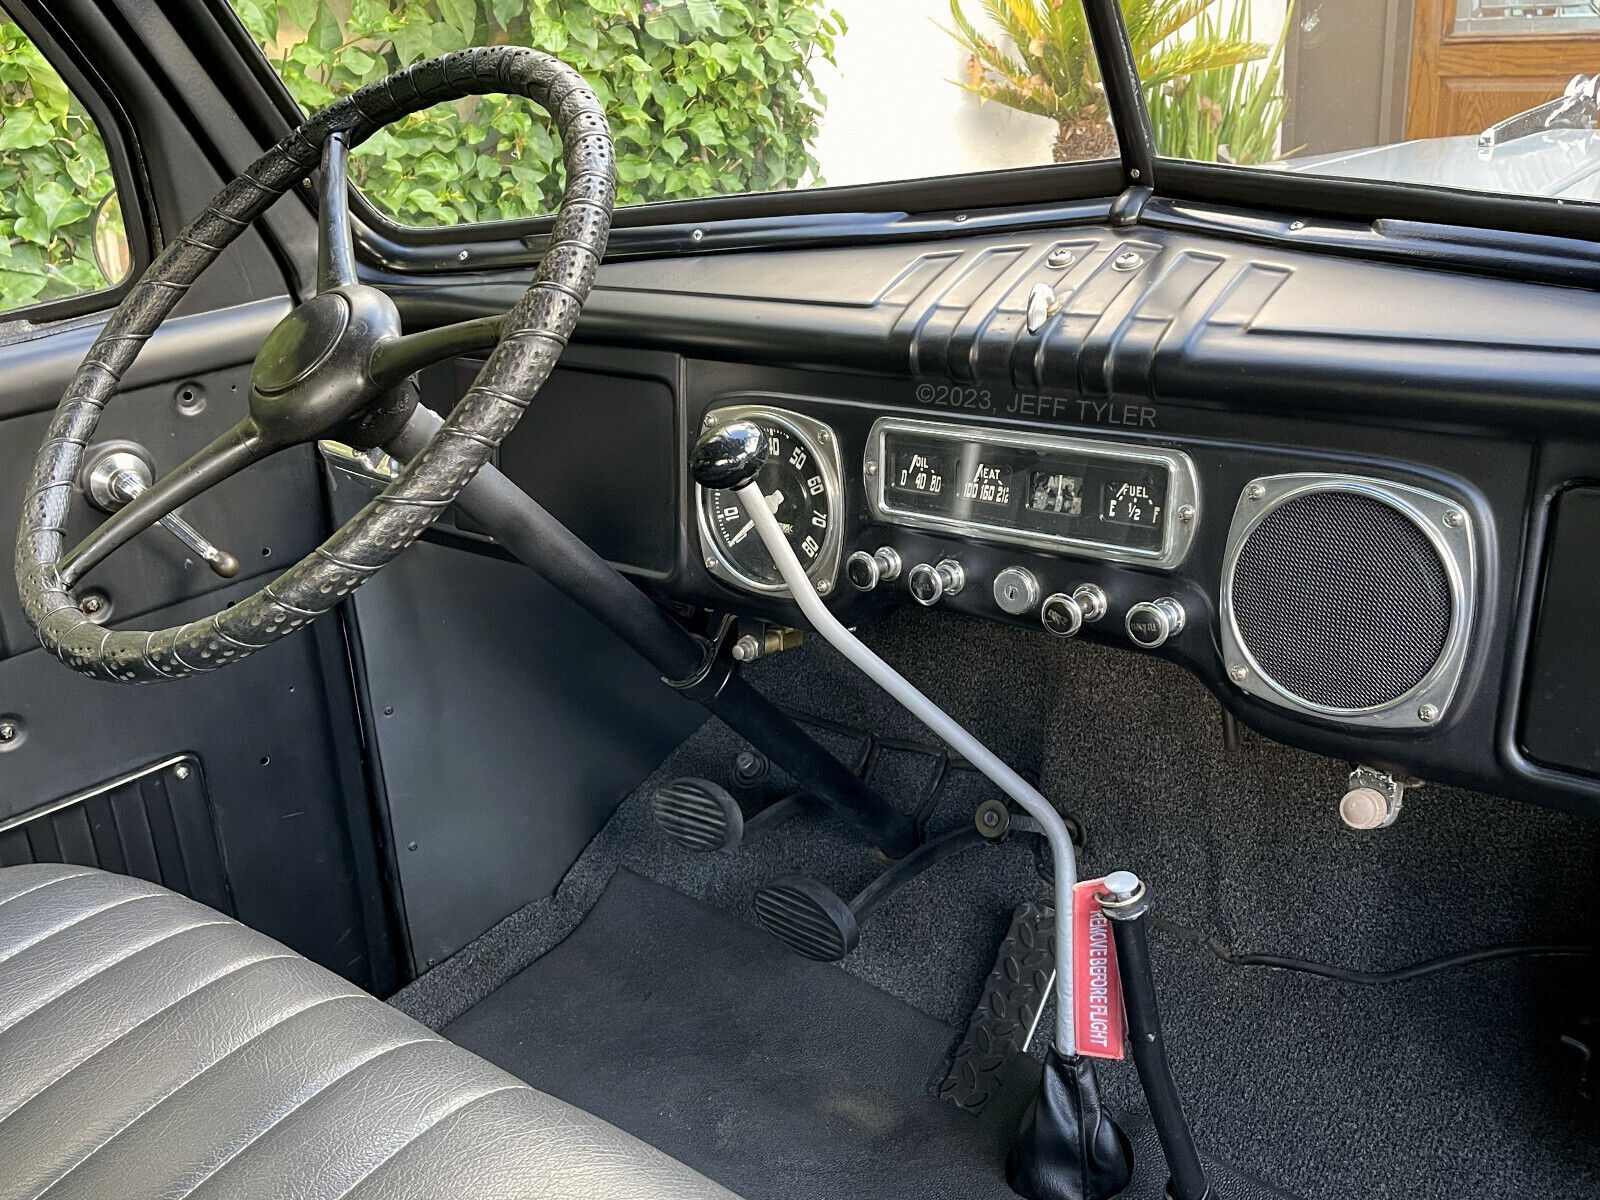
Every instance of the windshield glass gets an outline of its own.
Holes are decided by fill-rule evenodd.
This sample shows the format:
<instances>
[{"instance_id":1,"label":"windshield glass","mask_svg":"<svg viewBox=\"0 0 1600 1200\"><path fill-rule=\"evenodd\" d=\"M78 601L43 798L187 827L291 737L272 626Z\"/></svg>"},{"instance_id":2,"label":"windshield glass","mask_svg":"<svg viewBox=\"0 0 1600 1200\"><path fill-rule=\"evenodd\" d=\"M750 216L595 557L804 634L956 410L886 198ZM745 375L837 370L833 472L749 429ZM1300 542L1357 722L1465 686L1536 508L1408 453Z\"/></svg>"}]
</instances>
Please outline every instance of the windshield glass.
<instances>
[{"instance_id":1,"label":"windshield glass","mask_svg":"<svg viewBox=\"0 0 1600 1200\"><path fill-rule=\"evenodd\" d=\"M1600 139L1594 77L1600 70L1600 2L1565 0L1534 4L1486 0L1415 0L1411 3L1330 4L1312 0L1121 0L1159 147L1163 156L1305 173L1493 192L1590 200L1600 198ZM1022 10L1049 11L1054 0L1026 0Z\"/></svg>"},{"instance_id":2,"label":"windshield glass","mask_svg":"<svg viewBox=\"0 0 1600 1200\"><path fill-rule=\"evenodd\" d=\"M310 111L420 59L478 44L522 44L555 54L584 74L608 111L617 145L620 204L965 174L1115 155L1086 35L1069 47L1074 84L1066 93L1011 67L1012 44L984 0L653 0L229 0L300 107ZM544 114L520 99L491 96L428 109L381 131L353 153L352 174L371 202L397 222L423 226L517 218L548 212L563 190L559 154ZM1093 120L1060 121L1063 104L1092 111Z\"/></svg>"}]
</instances>

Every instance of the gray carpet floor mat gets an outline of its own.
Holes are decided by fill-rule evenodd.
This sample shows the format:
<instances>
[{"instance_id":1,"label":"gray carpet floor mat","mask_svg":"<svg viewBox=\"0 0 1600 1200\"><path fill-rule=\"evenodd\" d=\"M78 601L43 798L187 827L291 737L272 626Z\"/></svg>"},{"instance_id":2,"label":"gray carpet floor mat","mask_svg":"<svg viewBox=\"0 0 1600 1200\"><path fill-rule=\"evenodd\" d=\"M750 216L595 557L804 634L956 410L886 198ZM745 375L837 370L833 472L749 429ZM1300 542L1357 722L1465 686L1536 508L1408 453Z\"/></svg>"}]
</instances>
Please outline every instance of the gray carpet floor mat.
<instances>
[{"instance_id":1,"label":"gray carpet floor mat","mask_svg":"<svg viewBox=\"0 0 1600 1200\"><path fill-rule=\"evenodd\" d=\"M1504 942L1596 942L1600 826L1561 813L1433 784L1410 793L1397 825L1359 834L1340 826L1335 807L1349 766L1244 734L1230 750L1217 701L1186 673L1154 657L1086 643L1067 643L943 613L903 613L864 633L876 649L1021 770L1035 772L1046 795L1085 827L1084 873L1133 868L1151 883L1160 916L1216 937L1238 951L1282 954L1358 970L1380 970ZM1560 1042L1578 1012L1594 1008L1593 964L1573 959L1519 959L1472 966L1398 985L1365 987L1271 969L1225 965L1201 946L1157 931L1151 938L1175 1071L1203 1149L1308 1200L1362 1195L1448 1200L1480 1195L1505 1200L1591 1200L1600 1193L1600 1128L1577 1097L1578 1057ZM689 855L651 827L647 799L654 785L680 774L702 775L731 786L739 739L710 721L617 811L551 899L528 906L399 994L394 1003L437 1028L462 1015L574 932L620 866L754 925L751 897L760 882L787 871L810 872L848 898L883 865L834 821L805 817L731 854ZM1024 841L977 849L939 865L889 901L866 926L843 970L953 1032L971 1011L1012 908L1023 898L1049 899ZM779 702L833 721L925 742L929 738L826 647L812 643L754 665L750 677ZM873 780L909 812L920 801L932 769L925 754L881 753ZM935 830L960 825L992 790L979 777L955 771L930 824ZM1107 1093L1129 1113L1140 1108L1132 1070L1114 1065L1102 1073ZM860 749L843 735L823 734L844 755Z\"/></svg>"}]
</instances>

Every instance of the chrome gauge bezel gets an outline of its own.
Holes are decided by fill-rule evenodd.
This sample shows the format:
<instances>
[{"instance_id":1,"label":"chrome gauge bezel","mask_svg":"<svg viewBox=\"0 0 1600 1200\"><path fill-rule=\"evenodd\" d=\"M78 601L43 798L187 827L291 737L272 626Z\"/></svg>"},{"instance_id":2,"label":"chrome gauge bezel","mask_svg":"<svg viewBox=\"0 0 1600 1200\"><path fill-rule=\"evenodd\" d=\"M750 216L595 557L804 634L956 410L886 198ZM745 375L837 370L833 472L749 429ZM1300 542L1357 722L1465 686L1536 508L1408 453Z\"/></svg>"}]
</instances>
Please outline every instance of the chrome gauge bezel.
<instances>
[{"instance_id":1,"label":"chrome gauge bezel","mask_svg":"<svg viewBox=\"0 0 1600 1200\"><path fill-rule=\"evenodd\" d=\"M1385 729L1421 729L1441 724L1463 675L1476 611L1478 556L1472 514L1469 506L1415 487L1372 477L1330 473L1295 473L1255 478L1241 492L1225 545L1219 601L1221 651L1230 681L1242 691L1296 713L1342 724ZM1239 627L1233 598L1235 565L1251 535L1265 518L1288 501L1321 492L1347 492L1386 503L1419 527L1441 558L1451 595L1451 624L1443 650L1432 668L1410 690L1382 704L1361 708L1339 708L1311 702L1295 694L1272 678L1252 655Z\"/></svg>"},{"instance_id":2,"label":"chrome gauge bezel","mask_svg":"<svg viewBox=\"0 0 1600 1200\"><path fill-rule=\"evenodd\" d=\"M820 468L830 517L819 552L806 574L821 595L830 595L837 583L844 542L845 508L846 501L838 436L830 426L813 418L788 410L760 404L736 404L707 410L704 425L744 419L774 423L802 443ZM696 514L703 562L709 573L720 581L758 594L788 596L789 588L781 583L773 584L752 578L727 558L713 528L710 511L710 491L696 483Z\"/></svg>"},{"instance_id":3,"label":"chrome gauge bezel","mask_svg":"<svg viewBox=\"0 0 1600 1200\"><path fill-rule=\"evenodd\" d=\"M1159 570L1171 570L1181 565L1189 552L1200 517L1200 501L1196 470L1188 455L1180 451L1077 437L888 417L878 419L871 428L863 463L869 507L874 518L882 522L1056 553L1072 554L1112 562L1136 564ZM893 432L957 443L979 442L1008 449L1066 453L1109 461L1163 466L1168 472L1167 518L1161 546L1153 550L1122 546L1093 539L1017 529L976 520L920 513L897 506L886 498L886 437Z\"/></svg>"}]
</instances>

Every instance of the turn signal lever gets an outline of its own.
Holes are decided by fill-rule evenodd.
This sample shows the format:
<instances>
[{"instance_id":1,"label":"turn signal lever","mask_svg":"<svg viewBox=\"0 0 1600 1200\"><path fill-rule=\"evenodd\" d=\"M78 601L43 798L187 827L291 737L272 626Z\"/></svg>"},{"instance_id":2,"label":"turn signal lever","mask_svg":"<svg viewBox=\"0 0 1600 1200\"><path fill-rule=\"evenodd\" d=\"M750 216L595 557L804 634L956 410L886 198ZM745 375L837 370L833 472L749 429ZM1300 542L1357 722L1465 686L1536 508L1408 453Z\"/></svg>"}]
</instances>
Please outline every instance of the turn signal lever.
<instances>
[{"instance_id":1,"label":"turn signal lever","mask_svg":"<svg viewBox=\"0 0 1600 1200\"><path fill-rule=\"evenodd\" d=\"M154 478L151 463L140 448L132 443L105 443L89 451L81 471L82 488L92 503L104 512L113 513L130 503L150 487ZM193 553L207 563L218 576L227 579L236 577L240 570L239 560L232 554L216 546L176 513L168 513L157 522Z\"/></svg>"},{"instance_id":2,"label":"turn signal lever","mask_svg":"<svg viewBox=\"0 0 1600 1200\"><path fill-rule=\"evenodd\" d=\"M816 592L754 481L769 453L768 439L760 427L750 421L733 421L711 428L696 443L691 458L691 471L702 486L736 491L792 596L818 633L968 762L984 774L1041 825L1054 859L1056 944L1057 948L1055 1048L1069 1059L1077 1054L1073 1001L1073 944L1072 899L1077 870L1068 826L1054 807L1032 786L846 629L831 613Z\"/></svg>"}]
</instances>

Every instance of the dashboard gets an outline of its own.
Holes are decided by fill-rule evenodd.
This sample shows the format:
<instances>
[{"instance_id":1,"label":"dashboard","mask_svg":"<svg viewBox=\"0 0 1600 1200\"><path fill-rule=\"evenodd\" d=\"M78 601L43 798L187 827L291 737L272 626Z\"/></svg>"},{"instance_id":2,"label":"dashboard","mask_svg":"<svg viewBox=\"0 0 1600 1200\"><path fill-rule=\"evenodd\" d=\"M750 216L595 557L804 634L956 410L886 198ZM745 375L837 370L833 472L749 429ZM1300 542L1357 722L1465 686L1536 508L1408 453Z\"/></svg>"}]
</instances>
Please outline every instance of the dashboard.
<instances>
[{"instance_id":1,"label":"dashboard","mask_svg":"<svg viewBox=\"0 0 1600 1200\"><path fill-rule=\"evenodd\" d=\"M847 624L918 605L1012 625L1041 639L1082 637L1173 660L1204 680L1229 714L1273 738L1378 770L1600 813L1600 672L1593 565L1600 550L1600 407L1590 393L1600 352L1600 298L1589 292L1251 247L1185 235L1090 226L1017 237L608 264L549 394L506 443L501 465L584 538L668 604L791 626L801 622L737 497L694 487L683 464L700 429L733 415L758 421L774 445L760 489L815 585ZM599 427L620 450L629 490L584 482L559 461L575 430ZM458 395L475 366L461 363L450 386Z\"/></svg>"}]
</instances>

